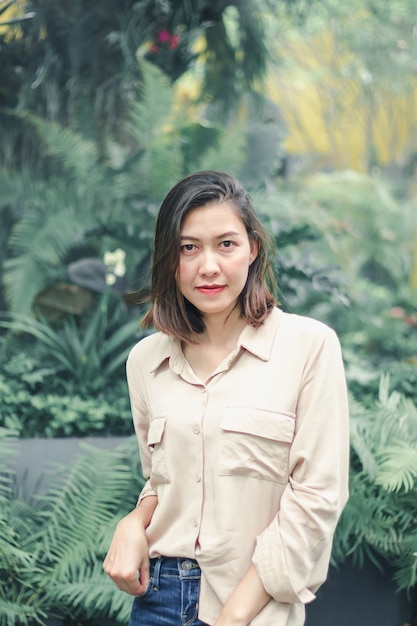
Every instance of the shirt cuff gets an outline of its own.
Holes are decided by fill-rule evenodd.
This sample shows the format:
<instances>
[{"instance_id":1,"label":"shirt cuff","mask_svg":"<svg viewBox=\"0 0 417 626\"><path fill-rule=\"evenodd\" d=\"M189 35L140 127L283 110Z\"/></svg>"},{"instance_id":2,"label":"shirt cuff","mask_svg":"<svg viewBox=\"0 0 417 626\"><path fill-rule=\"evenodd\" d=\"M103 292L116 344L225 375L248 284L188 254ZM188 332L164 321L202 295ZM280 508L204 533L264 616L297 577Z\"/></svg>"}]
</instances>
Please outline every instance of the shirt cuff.
<instances>
[{"instance_id":1,"label":"shirt cuff","mask_svg":"<svg viewBox=\"0 0 417 626\"><path fill-rule=\"evenodd\" d=\"M144 498L151 496L157 496L157 494L152 488L150 485L149 479L145 484L138 498L138 500L136 506L137 507Z\"/></svg>"},{"instance_id":2,"label":"shirt cuff","mask_svg":"<svg viewBox=\"0 0 417 626\"><path fill-rule=\"evenodd\" d=\"M255 551L252 560L258 575L267 593L275 600L282 603L301 603L306 604L312 602L316 596L307 587L297 588L293 583L287 567L284 548L281 544L281 539L273 523L257 537ZM272 554L277 555L276 558L270 558Z\"/></svg>"}]
</instances>

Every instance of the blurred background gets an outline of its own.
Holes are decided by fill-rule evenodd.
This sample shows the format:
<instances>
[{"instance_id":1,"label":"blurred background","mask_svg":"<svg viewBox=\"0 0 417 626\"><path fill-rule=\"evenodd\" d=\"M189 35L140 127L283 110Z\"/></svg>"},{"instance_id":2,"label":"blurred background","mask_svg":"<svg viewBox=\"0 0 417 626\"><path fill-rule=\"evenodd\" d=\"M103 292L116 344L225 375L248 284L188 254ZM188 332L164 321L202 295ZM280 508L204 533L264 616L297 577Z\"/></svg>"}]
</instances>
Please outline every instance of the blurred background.
<instances>
[{"instance_id":1,"label":"blurred background","mask_svg":"<svg viewBox=\"0 0 417 626\"><path fill-rule=\"evenodd\" d=\"M134 506L142 481L132 429L124 369L126 354L143 333L138 322L145 309L128 295L139 287L147 294L153 221L163 196L180 177L199 169L222 169L236 175L250 191L259 214L276 241L275 263L282 309L323 320L337 331L343 347L351 405L351 496L335 535L332 567L379 573L390 581L372 596L363 626L417 625L417 11L415 0L218 0L0 0L0 624L11 626L56 619L65 624L126 624L131 601L105 577L100 566L116 521ZM32 480L41 471L31 466L26 477L12 469L30 455L30 446L37 446L39 463L50 444L62 461L42 487ZM61 445L75 438L84 440L84 453L67 461ZM393 618L382 602L388 597L392 607L400 597L401 610ZM320 616L320 626L330 626L334 620Z\"/></svg>"}]
</instances>

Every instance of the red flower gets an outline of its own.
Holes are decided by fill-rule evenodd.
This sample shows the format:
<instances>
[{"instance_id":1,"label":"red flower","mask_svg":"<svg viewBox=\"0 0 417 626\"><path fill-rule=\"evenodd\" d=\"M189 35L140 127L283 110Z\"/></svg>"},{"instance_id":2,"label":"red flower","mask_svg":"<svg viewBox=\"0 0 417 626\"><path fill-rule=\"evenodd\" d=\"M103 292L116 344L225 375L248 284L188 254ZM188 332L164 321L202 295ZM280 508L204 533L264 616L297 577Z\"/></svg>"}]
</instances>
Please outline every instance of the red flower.
<instances>
[{"instance_id":1,"label":"red flower","mask_svg":"<svg viewBox=\"0 0 417 626\"><path fill-rule=\"evenodd\" d=\"M158 42L163 43L170 42L171 40L171 36L169 32L165 30L158 32L157 40Z\"/></svg>"},{"instance_id":2,"label":"red flower","mask_svg":"<svg viewBox=\"0 0 417 626\"><path fill-rule=\"evenodd\" d=\"M405 314L405 312L403 308L399 307L394 307L389 311L390 317L400 319L404 318Z\"/></svg>"},{"instance_id":3,"label":"red flower","mask_svg":"<svg viewBox=\"0 0 417 626\"><path fill-rule=\"evenodd\" d=\"M173 50L177 48L179 43L180 37L178 34L174 34L176 35L172 35L170 41L170 48Z\"/></svg>"}]
</instances>

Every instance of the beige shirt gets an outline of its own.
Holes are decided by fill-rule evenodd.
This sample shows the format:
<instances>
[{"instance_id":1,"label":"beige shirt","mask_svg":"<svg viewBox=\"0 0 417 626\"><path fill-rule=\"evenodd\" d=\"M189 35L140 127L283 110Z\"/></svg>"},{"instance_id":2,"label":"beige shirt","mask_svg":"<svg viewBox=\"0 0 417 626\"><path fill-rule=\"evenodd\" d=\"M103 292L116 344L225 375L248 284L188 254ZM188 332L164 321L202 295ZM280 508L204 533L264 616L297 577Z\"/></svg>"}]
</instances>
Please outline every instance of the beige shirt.
<instances>
[{"instance_id":1,"label":"beige shirt","mask_svg":"<svg viewBox=\"0 0 417 626\"><path fill-rule=\"evenodd\" d=\"M220 365L205 384L196 376L183 355L179 341L159 333L146 337L133 348L128 359L127 372L135 430L137 435L143 473L147 481L140 498L157 493L158 504L147 532L151 558L160 555L196 558L202 570L199 616L202 621L213 624L222 607L252 562L271 600L252 622L252 626L301 626L304 622L304 604L313 600L315 591L326 578L334 529L347 498L349 445L347 393L339 342L334 332L322 323L275 309L260 329L246 326L235 349Z\"/></svg>"}]
</instances>

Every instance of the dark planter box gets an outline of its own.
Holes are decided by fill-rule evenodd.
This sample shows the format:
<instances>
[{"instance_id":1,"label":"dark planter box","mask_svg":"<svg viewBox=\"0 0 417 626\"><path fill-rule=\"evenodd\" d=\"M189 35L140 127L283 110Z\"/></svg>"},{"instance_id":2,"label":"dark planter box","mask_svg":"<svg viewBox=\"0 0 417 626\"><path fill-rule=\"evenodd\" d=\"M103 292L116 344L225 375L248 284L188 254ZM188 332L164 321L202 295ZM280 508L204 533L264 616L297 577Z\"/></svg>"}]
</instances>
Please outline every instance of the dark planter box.
<instances>
[{"instance_id":1,"label":"dark planter box","mask_svg":"<svg viewBox=\"0 0 417 626\"><path fill-rule=\"evenodd\" d=\"M319 589L316 600L307 607L307 615L306 626L403 626L411 621L411 601L406 593L397 591L393 580L394 572L390 566L386 565L380 571L372 562L366 562L362 568L354 567L350 560L337 569L331 567L326 583Z\"/></svg>"}]
</instances>

